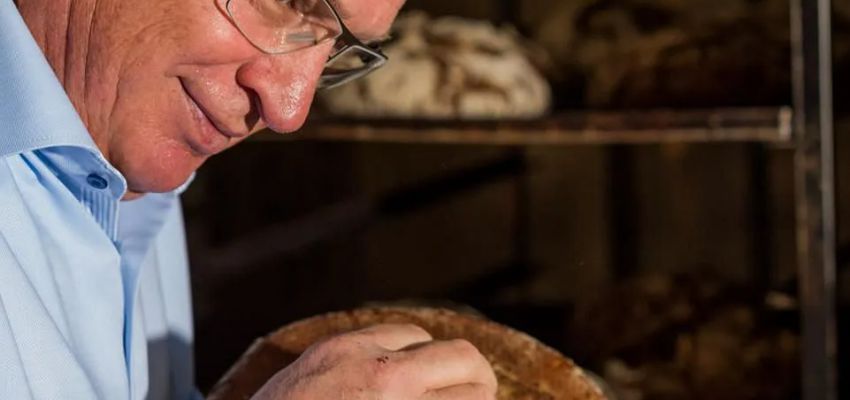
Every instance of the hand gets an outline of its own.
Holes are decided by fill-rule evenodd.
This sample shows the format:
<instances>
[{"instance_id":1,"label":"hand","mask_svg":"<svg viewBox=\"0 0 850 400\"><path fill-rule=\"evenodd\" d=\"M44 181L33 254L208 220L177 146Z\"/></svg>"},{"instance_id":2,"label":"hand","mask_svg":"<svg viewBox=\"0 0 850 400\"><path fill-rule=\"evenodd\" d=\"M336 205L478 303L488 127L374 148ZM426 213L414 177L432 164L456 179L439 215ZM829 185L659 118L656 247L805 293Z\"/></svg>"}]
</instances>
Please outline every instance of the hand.
<instances>
[{"instance_id":1,"label":"hand","mask_svg":"<svg viewBox=\"0 0 850 400\"><path fill-rule=\"evenodd\" d=\"M333 337L313 345L294 362L271 378L251 400L495 400L497 382L491 366L475 347L465 340L436 341L423 329L413 325L378 325L365 329Z\"/></svg>"}]
</instances>

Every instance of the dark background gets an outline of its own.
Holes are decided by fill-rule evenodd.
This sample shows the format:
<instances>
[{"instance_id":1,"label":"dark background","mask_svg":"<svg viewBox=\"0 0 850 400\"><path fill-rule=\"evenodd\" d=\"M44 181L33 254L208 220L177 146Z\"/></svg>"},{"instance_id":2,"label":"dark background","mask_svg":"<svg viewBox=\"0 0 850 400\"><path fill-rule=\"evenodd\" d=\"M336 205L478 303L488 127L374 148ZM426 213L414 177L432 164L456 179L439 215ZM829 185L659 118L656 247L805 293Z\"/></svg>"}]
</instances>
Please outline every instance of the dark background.
<instances>
[{"instance_id":1,"label":"dark background","mask_svg":"<svg viewBox=\"0 0 850 400\"><path fill-rule=\"evenodd\" d=\"M634 359L670 353L668 336L692 329L738 303L759 309L767 292L796 296L792 150L781 146L745 143L579 146L512 146L249 141L205 164L184 200L193 277L198 383L205 392L255 339L295 319L377 301L450 301L471 305L493 318L533 334L600 374L608 357ZM739 0L750 8L740 18L723 20L722 29L708 24L698 42L706 54L700 63L673 62L648 85L630 85L630 77L609 97L594 95L593 79L606 73L569 61L581 56L574 43L560 44L558 32L542 29L565 1L410 1L406 8L514 23L553 53L554 67L548 72L555 96L555 113L565 109L625 109L667 107L769 106L790 104L786 15L776 13L786 2ZM842 92L846 22L836 16L836 130L839 221L839 304L842 311L850 304L848 211L850 162L846 95ZM586 1L579 38L596 34L593 13L615 8L627 10L649 35L656 27L680 23L682 5L675 1ZM665 313L680 298L707 285L722 294L684 301L695 306L697 316L676 322L645 343L609 350L602 342L622 340L615 335ZM621 304L646 300L641 280L657 278L669 285L660 290L670 301L650 305L650 314L630 313ZM756 313L756 330L798 330L794 309L786 312ZM795 370L772 374L791 378L779 394L741 398L796 398ZM696 2L688 6L715 10L729 2ZM613 321L586 316L608 314Z\"/></svg>"}]
</instances>

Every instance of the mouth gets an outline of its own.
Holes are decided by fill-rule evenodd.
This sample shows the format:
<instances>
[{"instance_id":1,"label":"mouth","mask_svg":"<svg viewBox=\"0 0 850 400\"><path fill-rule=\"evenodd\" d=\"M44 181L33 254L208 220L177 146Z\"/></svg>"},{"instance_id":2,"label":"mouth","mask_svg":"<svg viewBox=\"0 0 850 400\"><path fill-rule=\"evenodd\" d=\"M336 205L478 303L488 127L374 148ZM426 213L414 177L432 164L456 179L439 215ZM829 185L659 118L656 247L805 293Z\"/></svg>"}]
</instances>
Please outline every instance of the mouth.
<instances>
[{"instance_id":1,"label":"mouth","mask_svg":"<svg viewBox=\"0 0 850 400\"><path fill-rule=\"evenodd\" d=\"M189 146L193 152L200 156L210 156L221 152L229 147L233 141L243 136L239 134L230 132L220 129L214 121L199 103L195 99L187 88L182 79L179 78L186 101L187 106L193 122L194 128L192 133L188 135L187 140Z\"/></svg>"}]
</instances>

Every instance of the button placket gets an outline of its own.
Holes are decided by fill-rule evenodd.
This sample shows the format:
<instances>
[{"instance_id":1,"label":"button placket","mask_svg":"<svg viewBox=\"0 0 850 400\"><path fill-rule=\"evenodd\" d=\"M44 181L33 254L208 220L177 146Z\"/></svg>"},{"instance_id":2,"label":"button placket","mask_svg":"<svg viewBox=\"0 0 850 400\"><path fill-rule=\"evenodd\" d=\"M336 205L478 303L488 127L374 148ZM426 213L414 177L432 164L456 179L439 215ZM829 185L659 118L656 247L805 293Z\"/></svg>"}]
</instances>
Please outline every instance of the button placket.
<instances>
[{"instance_id":1,"label":"button placket","mask_svg":"<svg viewBox=\"0 0 850 400\"><path fill-rule=\"evenodd\" d=\"M114 242L117 237L117 216L118 200L111 191L107 190L111 186L109 180L110 174L106 172L96 170L90 173L85 178L85 185L82 185L81 192L80 201L89 211L110 239Z\"/></svg>"},{"instance_id":2,"label":"button placket","mask_svg":"<svg viewBox=\"0 0 850 400\"><path fill-rule=\"evenodd\" d=\"M86 181L88 185L94 188L99 190L106 189L109 185L107 180L102 176L96 173L91 173L86 177Z\"/></svg>"}]
</instances>

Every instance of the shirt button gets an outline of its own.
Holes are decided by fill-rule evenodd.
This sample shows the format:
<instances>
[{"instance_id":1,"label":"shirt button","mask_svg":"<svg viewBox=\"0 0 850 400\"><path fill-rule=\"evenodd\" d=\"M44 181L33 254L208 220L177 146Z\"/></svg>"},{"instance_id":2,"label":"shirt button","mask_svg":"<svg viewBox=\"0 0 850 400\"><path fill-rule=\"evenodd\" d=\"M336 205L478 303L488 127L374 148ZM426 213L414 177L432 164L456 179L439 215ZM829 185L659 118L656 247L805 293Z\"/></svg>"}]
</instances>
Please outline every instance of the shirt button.
<instances>
[{"instance_id":1,"label":"shirt button","mask_svg":"<svg viewBox=\"0 0 850 400\"><path fill-rule=\"evenodd\" d=\"M93 173L88 175L86 179L87 183L94 188L99 189L104 189L108 187L108 183L106 179L105 179L99 175Z\"/></svg>"}]
</instances>

